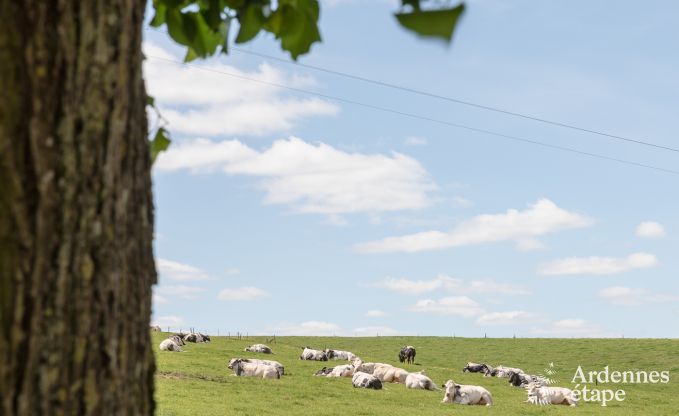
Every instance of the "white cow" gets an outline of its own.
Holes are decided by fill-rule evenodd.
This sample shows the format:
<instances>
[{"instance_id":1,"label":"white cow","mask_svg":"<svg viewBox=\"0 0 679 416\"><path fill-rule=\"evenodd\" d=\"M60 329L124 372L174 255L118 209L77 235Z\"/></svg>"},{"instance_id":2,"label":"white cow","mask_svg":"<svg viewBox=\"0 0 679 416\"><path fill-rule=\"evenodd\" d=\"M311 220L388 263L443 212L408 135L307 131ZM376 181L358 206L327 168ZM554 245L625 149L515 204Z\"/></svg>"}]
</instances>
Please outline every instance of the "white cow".
<instances>
[{"instance_id":1,"label":"white cow","mask_svg":"<svg viewBox=\"0 0 679 416\"><path fill-rule=\"evenodd\" d=\"M464 405L481 405L492 406L492 397L489 391L480 386L468 385L461 385L457 384L452 380L448 380L445 384L445 394L442 403L456 403Z\"/></svg>"},{"instance_id":2,"label":"white cow","mask_svg":"<svg viewBox=\"0 0 679 416\"><path fill-rule=\"evenodd\" d=\"M432 380L421 372L417 372L409 373L406 378L405 385L406 383L406 388L417 389L436 390L440 390Z\"/></svg>"},{"instance_id":3,"label":"white cow","mask_svg":"<svg viewBox=\"0 0 679 416\"><path fill-rule=\"evenodd\" d=\"M193 333L186 334L183 338L184 342L200 343L209 342L209 337L203 334L195 332L191 332Z\"/></svg>"},{"instance_id":4,"label":"white cow","mask_svg":"<svg viewBox=\"0 0 679 416\"><path fill-rule=\"evenodd\" d=\"M331 349L327 349L323 351L326 353L328 359L343 360L352 361L358 358L354 353L347 351L335 350Z\"/></svg>"},{"instance_id":5,"label":"white cow","mask_svg":"<svg viewBox=\"0 0 679 416\"><path fill-rule=\"evenodd\" d=\"M346 364L344 365L339 365L334 367L325 377L352 377L355 371L354 365Z\"/></svg>"},{"instance_id":6,"label":"white cow","mask_svg":"<svg viewBox=\"0 0 679 416\"><path fill-rule=\"evenodd\" d=\"M278 379L281 377L281 373L273 366L259 362L251 362L247 360L239 359L234 359L229 363L229 367L233 369L236 376L257 377L267 379Z\"/></svg>"},{"instance_id":7,"label":"white cow","mask_svg":"<svg viewBox=\"0 0 679 416\"><path fill-rule=\"evenodd\" d=\"M181 352L183 351L180 346L174 339L169 338L164 340L159 344L160 351L168 351Z\"/></svg>"},{"instance_id":8,"label":"white cow","mask_svg":"<svg viewBox=\"0 0 679 416\"><path fill-rule=\"evenodd\" d=\"M255 363L267 365L274 367L281 375L285 374L284 366L280 362L271 360L264 360L248 358L234 358L229 361L228 368L233 369L233 366L236 361L239 360L243 362Z\"/></svg>"},{"instance_id":9,"label":"white cow","mask_svg":"<svg viewBox=\"0 0 679 416\"><path fill-rule=\"evenodd\" d=\"M381 366L392 367L390 364L381 363L363 362L360 358L356 358L353 362L353 365L356 369L356 371L364 372L369 374L373 374L375 369Z\"/></svg>"},{"instance_id":10,"label":"white cow","mask_svg":"<svg viewBox=\"0 0 679 416\"><path fill-rule=\"evenodd\" d=\"M532 383L527 386L527 393L528 397L525 402L538 405L564 404L565 405L576 406L578 402L573 391L567 388L557 387L551 387L541 386L535 383Z\"/></svg>"},{"instance_id":11,"label":"white cow","mask_svg":"<svg viewBox=\"0 0 679 416\"><path fill-rule=\"evenodd\" d=\"M383 382L405 383L409 372L401 368L399 368L389 365L378 365L377 367L376 365L372 374Z\"/></svg>"},{"instance_id":12,"label":"white cow","mask_svg":"<svg viewBox=\"0 0 679 416\"><path fill-rule=\"evenodd\" d=\"M299 358L303 360L329 361L325 351L312 349L308 347L304 347L303 351Z\"/></svg>"},{"instance_id":13,"label":"white cow","mask_svg":"<svg viewBox=\"0 0 679 416\"><path fill-rule=\"evenodd\" d=\"M151 326L150 328L152 332L162 332L162 331L161 327L156 325L157 326Z\"/></svg>"},{"instance_id":14,"label":"white cow","mask_svg":"<svg viewBox=\"0 0 679 416\"><path fill-rule=\"evenodd\" d=\"M355 372L352 378L352 383L353 387L357 387L364 388L373 389L377 390L382 389L382 384L380 380L372 375L364 372Z\"/></svg>"},{"instance_id":15,"label":"white cow","mask_svg":"<svg viewBox=\"0 0 679 416\"><path fill-rule=\"evenodd\" d=\"M263 344L254 344L245 348L244 351L251 352L263 353L268 354L274 354L271 349L271 348Z\"/></svg>"}]
</instances>

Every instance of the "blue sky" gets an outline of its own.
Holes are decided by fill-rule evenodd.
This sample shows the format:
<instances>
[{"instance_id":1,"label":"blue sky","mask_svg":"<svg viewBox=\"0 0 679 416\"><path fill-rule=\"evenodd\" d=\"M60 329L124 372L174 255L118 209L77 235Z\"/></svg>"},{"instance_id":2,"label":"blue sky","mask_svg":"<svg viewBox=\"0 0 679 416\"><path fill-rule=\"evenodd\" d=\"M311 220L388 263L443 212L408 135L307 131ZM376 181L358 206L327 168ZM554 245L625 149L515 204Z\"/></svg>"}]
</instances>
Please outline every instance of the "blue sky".
<instances>
[{"instance_id":1,"label":"blue sky","mask_svg":"<svg viewBox=\"0 0 679 416\"><path fill-rule=\"evenodd\" d=\"M679 154L390 89L236 51L189 67L159 59L180 60L183 54L163 33L147 30L145 36L147 86L168 121L175 142L153 167L156 208L156 255L160 278L154 293L154 322L175 329L193 327L208 332L317 335L426 335L554 337L678 337L679 329L669 323L679 318L679 220L678 175L565 152L265 85L274 83L432 118L677 171ZM671 18L679 12L676 2L583 2L471 1L451 46L422 40L399 28L392 17L394 1L324 1L321 18L322 40L300 62L450 97L677 148L679 85L678 28ZM243 50L285 58L270 36L260 35Z\"/></svg>"}]
</instances>

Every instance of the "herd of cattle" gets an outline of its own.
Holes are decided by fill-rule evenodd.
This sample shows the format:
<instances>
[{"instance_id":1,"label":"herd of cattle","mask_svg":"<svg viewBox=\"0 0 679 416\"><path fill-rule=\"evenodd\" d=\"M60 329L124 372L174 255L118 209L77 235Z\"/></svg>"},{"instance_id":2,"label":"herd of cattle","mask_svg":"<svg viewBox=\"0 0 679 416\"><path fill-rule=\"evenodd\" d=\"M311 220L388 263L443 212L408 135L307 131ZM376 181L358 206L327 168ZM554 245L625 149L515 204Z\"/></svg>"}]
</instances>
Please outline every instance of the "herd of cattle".
<instances>
[{"instance_id":1,"label":"herd of cattle","mask_svg":"<svg viewBox=\"0 0 679 416\"><path fill-rule=\"evenodd\" d=\"M443 389L437 386L423 371L413 372L385 363L365 362L353 352L330 349L320 350L304 347L299 359L304 360L326 361L331 360L345 360L351 363L328 367L324 367L316 372L314 376L327 377L351 377L353 387L380 390L384 383L395 383L404 384L406 388L438 391L445 390L442 403L454 403L466 405L482 405L491 406L493 402L491 393L482 386L457 384L452 379L443 384ZM480 373L487 377L507 378L512 386L525 388L527 393L526 403L542 405L561 404L576 406L578 401L572 390L565 388L548 386L553 381L540 375L531 375L518 368L502 366L492 367L484 363L480 364L470 362L463 368L462 372ZM284 367L279 361L249 358L232 358L228 364L228 368L234 371L234 375L270 379L280 379L285 373ZM197 331L186 334L173 334L159 344L161 351L182 352L181 346L188 342L210 342L210 337ZM414 363L416 352L414 346L403 346L398 355L400 362ZM256 344L245 347L244 352L274 354L271 348L263 344Z\"/></svg>"}]
</instances>

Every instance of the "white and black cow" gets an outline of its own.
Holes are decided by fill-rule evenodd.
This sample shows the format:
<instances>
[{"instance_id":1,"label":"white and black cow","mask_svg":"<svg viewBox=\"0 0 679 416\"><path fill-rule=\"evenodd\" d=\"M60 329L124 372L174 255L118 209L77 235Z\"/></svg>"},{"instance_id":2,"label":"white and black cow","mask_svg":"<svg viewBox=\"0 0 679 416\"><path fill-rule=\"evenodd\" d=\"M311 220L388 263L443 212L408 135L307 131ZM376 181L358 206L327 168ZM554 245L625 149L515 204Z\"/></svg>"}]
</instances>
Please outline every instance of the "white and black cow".
<instances>
[{"instance_id":1,"label":"white and black cow","mask_svg":"<svg viewBox=\"0 0 679 416\"><path fill-rule=\"evenodd\" d=\"M466 366L462 370L463 372L478 373L480 372L485 374L489 370L489 366L488 365L484 363L478 364L479 363L468 362Z\"/></svg>"},{"instance_id":2,"label":"white and black cow","mask_svg":"<svg viewBox=\"0 0 679 416\"><path fill-rule=\"evenodd\" d=\"M199 343L210 342L210 340L209 336L203 334L198 332L193 332L184 336L183 339L186 342Z\"/></svg>"},{"instance_id":3,"label":"white and black cow","mask_svg":"<svg viewBox=\"0 0 679 416\"><path fill-rule=\"evenodd\" d=\"M254 344L245 348L244 351L261 353L268 354L274 354L271 348L263 344Z\"/></svg>"},{"instance_id":4,"label":"white and black cow","mask_svg":"<svg viewBox=\"0 0 679 416\"><path fill-rule=\"evenodd\" d=\"M232 359L229 364L229 368L233 369L235 375L240 377L244 376L249 377L254 377L268 379L280 379L281 373L273 366L259 362L252 362L248 360L240 359Z\"/></svg>"},{"instance_id":5,"label":"white and black cow","mask_svg":"<svg viewBox=\"0 0 679 416\"><path fill-rule=\"evenodd\" d=\"M416 352L415 348L412 346L405 346L403 347L402 347L399 353L399 361L402 363L406 362L410 364L414 363Z\"/></svg>"},{"instance_id":6,"label":"white and black cow","mask_svg":"<svg viewBox=\"0 0 679 416\"><path fill-rule=\"evenodd\" d=\"M151 326L150 328L152 332L162 332L162 331L161 327L156 325L157 326Z\"/></svg>"},{"instance_id":7,"label":"white and black cow","mask_svg":"<svg viewBox=\"0 0 679 416\"><path fill-rule=\"evenodd\" d=\"M334 368L335 367L324 367L320 370L313 374L316 376L326 376L332 372Z\"/></svg>"},{"instance_id":8,"label":"white and black cow","mask_svg":"<svg viewBox=\"0 0 679 416\"><path fill-rule=\"evenodd\" d=\"M527 387L527 393L528 399L524 402L539 405L558 405L562 404L564 405L575 406L579 403L573 391L567 388L557 387L552 387L540 386L535 383L530 383Z\"/></svg>"},{"instance_id":9,"label":"white and black cow","mask_svg":"<svg viewBox=\"0 0 679 416\"><path fill-rule=\"evenodd\" d=\"M512 372L517 373L524 373L524 371L518 368L507 367L501 366L493 368L489 368L488 372L485 373L486 376L489 376L503 378L509 378Z\"/></svg>"},{"instance_id":10,"label":"white and black cow","mask_svg":"<svg viewBox=\"0 0 679 416\"><path fill-rule=\"evenodd\" d=\"M235 362L239 360L242 362L253 363L257 363L271 366L275 368L281 375L285 375L285 370L283 365L280 362L271 360L264 360L249 358L234 358L229 361L228 368L232 369Z\"/></svg>"},{"instance_id":11,"label":"white and black cow","mask_svg":"<svg viewBox=\"0 0 679 416\"><path fill-rule=\"evenodd\" d=\"M171 335L166 339L162 341L159 345L160 351L165 351L182 352L181 346L185 344L181 338L177 335Z\"/></svg>"},{"instance_id":12,"label":"white and black cow","mask_svg":"<svg viewBox=\"0 0 679 416\"><path fill-rule=\"evenodd\" d=\"M326 354L328 359L352 361L358 357L353 353L348 351L346 351L329 349L323 350Z\"/></svg>"},{"instance_id":13,"label":"white and black cow","mask_svg":"<svg viewBox=\"0 0 679 416\"><path fill-rule=\"evenodd\" d=\"M329 361L327 355L324 351L312 349L308 347L304 347L303 351L299 358L303 360Z\"/></svg>"},{"instance_id":14,"label":"white and black cow","mask_svg":"<svg viewBox=\"0 0 679 416\"><path fill-rule=\"evenodd\" d=\"M508 382L513 386L518 387L526 387L528 384L533 383L539 386L544 386L550 384L550 380L549 380L544 377L522 373L516 373L511 370Z\"/></svg>"},{"instance_id":15,"label":"white and black cow","mask_svg":"<svg viewBox=\"0 0 679 416\"><path fill-rule=\"evenodd\" d=\"M405 382L406 388L415 389L436 390L440 390L432 380L421 372L417 372L409 373L406 378Z\"/></svg>"},{"instance_id":16,"label":"white and black cow","mask_svg":"<svg viewBox=\"0 0 679 416\"><path fill-rule=\"evenodd\" d=\"M409 372L401 368L396 367L389 365L380 365L375 367L372 374L383 382L400 383L405 384Z\"/></svg>"},{"instance_id":17,"label":"white and black cow","mask_svg":"<svg viewBox=\"0 0 679 416\"><path fill-rule=\"evenodd\" d=\"M452 380L448 380L445 384L445 394L442 403L455 403L465 405L481 405L492 406L492 397L489 391L480 386L466 385L461 385L457 384Z\"/></svg>"},{"instance_id":18,"label":"white and black cow","mask_svg":"<svg viewBox=\"0 0 679 416\"><path fill-rule=\"evenodd\" d=\"M353 387L358 388L363 388L379 390L382 389L382 384L380 380L374 376L370 374L362 372L355 372L352 378L352 383Z\"/></svg>"}]
</instances>

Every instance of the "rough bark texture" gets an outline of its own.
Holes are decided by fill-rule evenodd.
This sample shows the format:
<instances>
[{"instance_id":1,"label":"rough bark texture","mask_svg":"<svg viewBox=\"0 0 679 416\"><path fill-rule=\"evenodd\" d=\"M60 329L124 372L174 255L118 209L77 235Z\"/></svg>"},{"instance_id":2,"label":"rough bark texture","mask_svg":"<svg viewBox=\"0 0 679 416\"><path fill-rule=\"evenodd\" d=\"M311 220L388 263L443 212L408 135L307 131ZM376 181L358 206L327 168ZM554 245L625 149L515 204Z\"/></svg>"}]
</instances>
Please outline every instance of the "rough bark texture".
<instances>
[{"instance_id":1,"label":"rough bark texture","mask_svg":"<svg viewBox=\"0 0 679 416\"><path fill-rule=\"evenodd\" d=\"M152 284L157 280L152 254L153 214L145 105L146 97L141 70L141 34L145 0L0 0L0 411L1 415L130 414L153 414L153 361L149 329Z\"/></svg>"}]
</instances>

